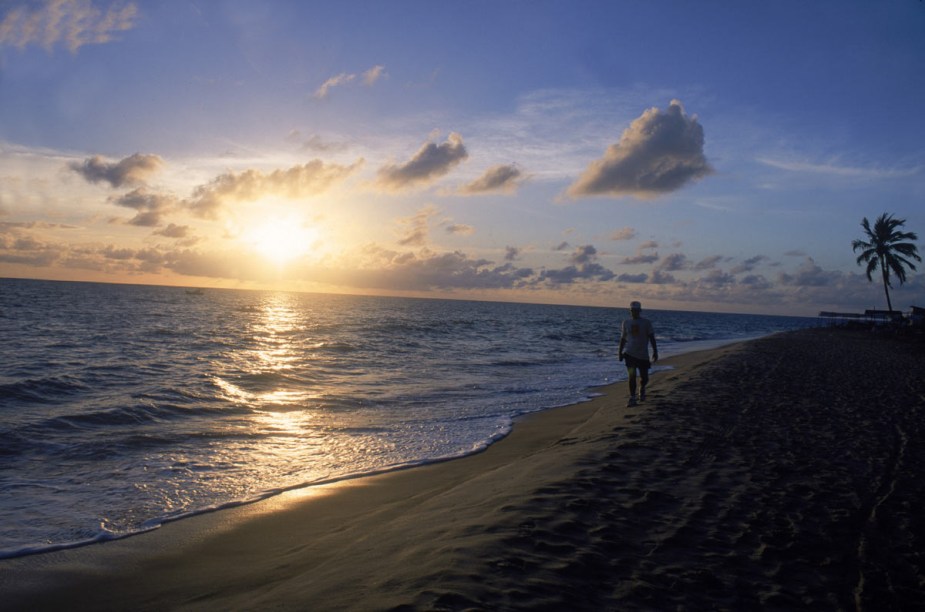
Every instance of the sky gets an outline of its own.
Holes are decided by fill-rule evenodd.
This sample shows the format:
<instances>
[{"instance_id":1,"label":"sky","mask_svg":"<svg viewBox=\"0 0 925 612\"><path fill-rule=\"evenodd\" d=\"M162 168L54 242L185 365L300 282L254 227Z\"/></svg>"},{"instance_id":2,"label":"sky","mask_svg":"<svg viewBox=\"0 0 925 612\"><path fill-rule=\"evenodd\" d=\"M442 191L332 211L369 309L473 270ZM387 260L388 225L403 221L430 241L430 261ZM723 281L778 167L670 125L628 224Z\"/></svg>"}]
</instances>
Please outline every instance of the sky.
<instances>
[{"instance_id":1,"label":"sky","mask_svg":"<svg viewBox=\"0 0 925 612\"><path fill-rule=\"evenodd\" d=\"M850 245L864 234L860 222L890 212L919 236L919 251L925 253L925 3L918 0L646 1L541 0L241 1L0 0L0 277L618 306L640 299L644 308L799 315L887 307L881 280L869 282ZM925 306L925 267L919 263L903 285L893 278L893 307Z\"/></svg>"}]
</instances>

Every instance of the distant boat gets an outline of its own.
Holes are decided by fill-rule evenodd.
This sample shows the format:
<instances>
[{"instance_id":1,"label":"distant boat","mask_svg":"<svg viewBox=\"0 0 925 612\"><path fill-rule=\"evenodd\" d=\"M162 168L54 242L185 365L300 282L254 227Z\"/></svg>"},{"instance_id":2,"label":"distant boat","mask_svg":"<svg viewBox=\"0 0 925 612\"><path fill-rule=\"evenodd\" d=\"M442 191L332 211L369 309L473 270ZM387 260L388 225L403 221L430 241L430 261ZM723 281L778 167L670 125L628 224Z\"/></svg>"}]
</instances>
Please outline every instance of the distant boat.
<instances>
[{"instance_id":1,"label":"distant boat","mask_svg":"<svg viewBox=\"0 0 925 612\"><path fill-rule=\"evenodd\" d=\"M187 289L186 290L186 294L189 295L204 295L204 290L200 288L189 288Z\"/></svg>"}]
</instances>

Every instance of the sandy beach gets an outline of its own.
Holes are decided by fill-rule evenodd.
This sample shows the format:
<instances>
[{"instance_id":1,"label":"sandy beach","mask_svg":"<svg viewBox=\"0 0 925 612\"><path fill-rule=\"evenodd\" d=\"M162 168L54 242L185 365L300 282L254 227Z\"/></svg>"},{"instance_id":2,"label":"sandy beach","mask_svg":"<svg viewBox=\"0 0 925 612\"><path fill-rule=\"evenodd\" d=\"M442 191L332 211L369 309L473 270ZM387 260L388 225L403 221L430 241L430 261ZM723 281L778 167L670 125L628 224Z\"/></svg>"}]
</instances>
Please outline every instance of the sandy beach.
<instances>
[{"instance_id":1,"label":"sandy beach","mask_svg":"<svg viewBox=\"0 0 925 612\"><path fill-rule=\"evenodd\" d=\"M567 610L921 609L925 597L925 377L925 344L869 331L828 328L789 333L671 359L672 370L654 374L647 403L625 409L625 383L609 387L594 401L524 417L505 440L472 457L282 495L262 502L170 523L156 531L119 541L0 562L0 608L12 610Z\"/></svg>"}]
</instances>

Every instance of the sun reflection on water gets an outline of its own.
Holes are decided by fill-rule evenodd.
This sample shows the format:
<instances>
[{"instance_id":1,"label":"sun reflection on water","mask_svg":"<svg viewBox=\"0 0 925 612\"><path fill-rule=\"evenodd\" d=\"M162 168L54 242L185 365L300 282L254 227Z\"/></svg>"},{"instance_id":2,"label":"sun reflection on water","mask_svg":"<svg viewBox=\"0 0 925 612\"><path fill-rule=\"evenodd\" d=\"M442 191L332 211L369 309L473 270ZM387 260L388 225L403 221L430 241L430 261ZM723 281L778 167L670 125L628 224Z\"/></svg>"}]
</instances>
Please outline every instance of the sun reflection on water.
<instances>
[{"instance_id":1,"label":"sun reflection on water","mask_svg":"<svg viewBox=\"0 0 925 612\"><path fill-rule=\"evenodd\" d=\"M344 385L331 378L330 370L337 368L333 361L343 354L340 349L324 350L331 345L328 331L332 320L340 316L315 309L309 299L298 294L268 293L240 320L245 341L226 354L212 377L222 399L246 411L236 422L241 429L239 437L217 450L241 469L225 476L237 485L256 490L309 485L327 480L342 473L371 471L380 468L391 444L381 435L379 427L364 416L358 417L343 398Z\"/></svg>"},{"instance_id":2,"label":"sun reflection on water","mask_svg":"<svg viewBox=\"0 0 925 612\"><path fill-rule=\"evenodd\" d=\"M257 316L250 324L251 344L234 353L231 360L236 368L233 376L216 377L216 383L230 400L247 405L258 412L283 412L305 407L307 402L317 398L318 394L305 386L299 375L299 366L304 360L304 322L294 303L296 297L281 293L268 295L258 311Z\"/></svg>"}]
</instances>

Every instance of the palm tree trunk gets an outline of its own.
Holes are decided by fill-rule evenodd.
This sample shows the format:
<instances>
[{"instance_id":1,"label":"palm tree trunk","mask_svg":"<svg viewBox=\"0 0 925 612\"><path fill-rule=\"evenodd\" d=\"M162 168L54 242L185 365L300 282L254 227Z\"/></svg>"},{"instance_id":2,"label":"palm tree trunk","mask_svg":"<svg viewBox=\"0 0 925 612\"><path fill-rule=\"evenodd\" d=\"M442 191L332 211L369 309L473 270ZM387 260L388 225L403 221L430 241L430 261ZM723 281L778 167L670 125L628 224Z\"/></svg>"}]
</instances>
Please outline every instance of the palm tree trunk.
<instances>
[{"instance_id":1,"label":"palm tree trunk","mask_svg":"<svg viewBox=\"0 0 925 612\"><path fill-rule=\"evenodd\" d=\"M887 301L888 309L889 312L892 312L892 307L889 292L889 285L888 270L884 258L881 257L881 267L885 292Z\"/></svg>"}]
</instances>

